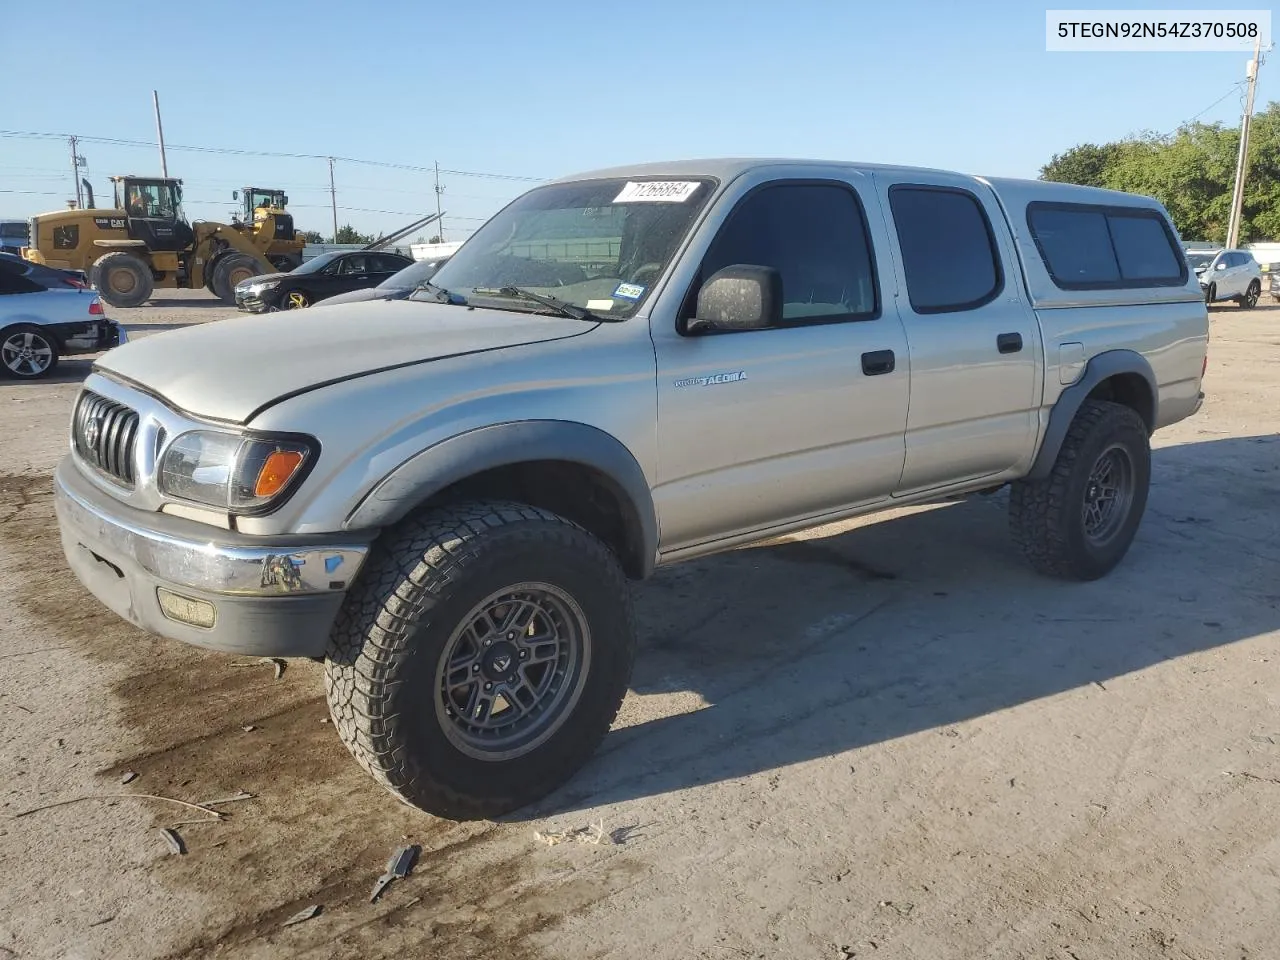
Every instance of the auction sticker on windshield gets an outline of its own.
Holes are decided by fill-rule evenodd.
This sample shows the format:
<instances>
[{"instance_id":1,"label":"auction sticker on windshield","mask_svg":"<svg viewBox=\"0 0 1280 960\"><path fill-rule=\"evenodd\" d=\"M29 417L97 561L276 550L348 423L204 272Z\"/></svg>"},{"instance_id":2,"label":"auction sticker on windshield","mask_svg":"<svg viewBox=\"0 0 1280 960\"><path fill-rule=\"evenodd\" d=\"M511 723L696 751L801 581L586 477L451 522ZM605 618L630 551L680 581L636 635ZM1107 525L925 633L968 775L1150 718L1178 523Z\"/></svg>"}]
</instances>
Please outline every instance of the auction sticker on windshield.
<instances>
[{"instance_id":1,"label":"auction sticker on windshield","mask_svg":"<svg viewBox=\"0 0 1280 960\"><path fill-rule=\"evenodd\" d=\"M618 203L647 202L683 202L689 199L701 184L696 181L648 181L646 182L627 182L613 202Z\"/></svg>"}]
</instances>

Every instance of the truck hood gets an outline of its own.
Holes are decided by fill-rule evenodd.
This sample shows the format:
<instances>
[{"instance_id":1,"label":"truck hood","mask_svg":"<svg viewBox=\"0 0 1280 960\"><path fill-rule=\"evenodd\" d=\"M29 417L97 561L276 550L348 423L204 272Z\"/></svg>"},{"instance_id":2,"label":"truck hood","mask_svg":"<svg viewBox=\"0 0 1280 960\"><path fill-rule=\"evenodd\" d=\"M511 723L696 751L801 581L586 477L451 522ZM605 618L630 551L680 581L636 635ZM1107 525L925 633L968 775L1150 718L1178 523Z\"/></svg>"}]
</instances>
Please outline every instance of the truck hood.
<instances>
[{"instance_id":1,"label":"truck hood","mask_svg":"<svg viewBox=\"0 0 1280 960\"><path fill-rule=\"evenodd\" d=\"M105 353L94 366L145 388L182 410L206 418L242 423L272 401L346 379L443 358L570 337L590 332L595 326L576 320L536 314L479 309L414 301L375 301L256 315L240 315L135 339Z\"/></svg>"}]
</instances>

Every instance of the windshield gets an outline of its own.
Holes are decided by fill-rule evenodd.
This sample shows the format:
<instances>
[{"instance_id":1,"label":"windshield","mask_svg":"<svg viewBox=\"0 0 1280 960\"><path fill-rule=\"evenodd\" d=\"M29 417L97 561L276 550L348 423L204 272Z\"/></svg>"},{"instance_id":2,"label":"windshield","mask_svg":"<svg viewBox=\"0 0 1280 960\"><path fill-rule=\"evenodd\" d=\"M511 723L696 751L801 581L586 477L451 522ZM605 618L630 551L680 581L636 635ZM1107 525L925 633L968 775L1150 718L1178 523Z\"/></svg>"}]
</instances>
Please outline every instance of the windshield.
<instances>
[{"instance_id":1,"label":"windshield","mask_svg":"<svg viewBox=\"0 0 1280 960\"><path fill-rule=\"evenodd\" d=\"M405 289L414 287L431 279L436 272L446 261L441 258L427 260L419 260L395 273L377 285L380 289Z\"/></svg>"},{"instance_id":2,"label":"windshield","mask_svg":"<svg viewBox=\"0 0 1280 960\"><path fill-rule=\"evenodd\" d=\"M336 259L343 251L332 251L322 253L308 260L291 272L298 275L314 274L321 271Z\"/></svg>"},{"instance_id":3,"label":"windshield","mask_svg":"<svg viewBox=\"0 0 1280 960\"><path fill-rule=\"evenodd\" d=\"M1217 255L1215 251L1210 253L1188 253L1186 258L1189 265L1193 270L1207 267Z\"/></svg>"},{"instance_id":4,"label":"windshield","mask_svg":"<svg viewBox=\"0 0 1280 960\"><path fill-rule=\"evenodd\" d=\"M561 183L533 189L499 212L473 235L431 279L432 283L467 301L491 297L503 300L503 307L535 311L544 309L535 303L501 293L503 288L518 287L615 319L632 315L642 304L713 191L713 182L705 179L647 180L610 179ZM430 299L426 291L411 299Z\"/></svg>"}]
</instances>

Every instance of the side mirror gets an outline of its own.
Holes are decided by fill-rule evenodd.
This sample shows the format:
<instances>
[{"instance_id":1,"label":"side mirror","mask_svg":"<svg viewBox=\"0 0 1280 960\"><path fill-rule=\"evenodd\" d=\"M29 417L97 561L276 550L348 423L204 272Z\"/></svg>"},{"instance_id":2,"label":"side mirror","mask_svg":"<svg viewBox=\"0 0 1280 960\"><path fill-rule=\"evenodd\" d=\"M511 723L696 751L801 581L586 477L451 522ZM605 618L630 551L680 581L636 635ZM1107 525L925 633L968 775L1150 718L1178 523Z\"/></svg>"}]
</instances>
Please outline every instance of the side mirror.
<instances>
[{"instance_id":1,"label":"side mirror","mask_svg":"<svg viewBox=\"0 0 1280 960\"><path fill-rule=\"evenodd\" d=\"M1214 269L1219 270L1225 270L1227 265L1225 262L1219 262Z\"/></svg>"},{"instance_id":2,"label":"side mirror","mask_svg":"<svg viewBox=\"0 0 1280 960\"><path fill-rule=\"evenodd\" d=\"M286 195L281 195L281 206L284 207L288 205L289 199Z\"/></svg>"},{"instance_id":3,"label":"side mirror","mask_svg":"<svg viewBox=\"0 0 1280 960\"><path fill-rule=\"evenodd\" d=\"M239 199L239 191L233 191L232 196L234 201Z\"/></svg>"},{"instance_id":4,"label":"side mirror","mask_svg":"<svg viewBox=\"0 0 1280 960\"><path fill-rule=\"evenodd\" d=\"M739 264L725 267L714 274L702 285L697 298L696 315L686 324L686 332L690 334L720 330L728 331L762 329L775 325L782 319L782 284L780 274L774 268Z\"/></svg>"}]
</instances>

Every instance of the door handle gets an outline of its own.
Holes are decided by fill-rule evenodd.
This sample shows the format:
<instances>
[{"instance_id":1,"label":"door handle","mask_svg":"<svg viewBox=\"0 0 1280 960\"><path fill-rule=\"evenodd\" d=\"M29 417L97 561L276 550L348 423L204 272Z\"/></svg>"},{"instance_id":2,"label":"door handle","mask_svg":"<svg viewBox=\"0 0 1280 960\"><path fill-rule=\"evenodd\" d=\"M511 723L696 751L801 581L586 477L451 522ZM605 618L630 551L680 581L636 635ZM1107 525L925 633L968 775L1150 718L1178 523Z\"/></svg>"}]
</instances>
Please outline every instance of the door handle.
<instances>
[{"instance_id":1,"label":"door handle","mask_svg":"<svg viewBox=\"0 0 1280 960\"><path fill-rule=\"evenodd\" d=\"M895 368L895 353L891 350L879 350L861 354L862 371L865 375L870 376L885 374L892 372Z\"/></svg>"},{"instance_id":2,"label":"door handle","mask_svg":"<svg viewBox=\"0 0 1280 960\"><path fill-rule=\"evenodd\" d=\"M998 351L1002 354L1007 354L1019 352L1023 346L1023 342L1021 334L1017 332L1003 333L997 336L997 343Z\"/></svg>"}]
</instances>

